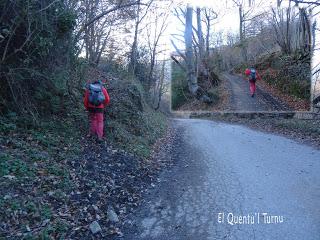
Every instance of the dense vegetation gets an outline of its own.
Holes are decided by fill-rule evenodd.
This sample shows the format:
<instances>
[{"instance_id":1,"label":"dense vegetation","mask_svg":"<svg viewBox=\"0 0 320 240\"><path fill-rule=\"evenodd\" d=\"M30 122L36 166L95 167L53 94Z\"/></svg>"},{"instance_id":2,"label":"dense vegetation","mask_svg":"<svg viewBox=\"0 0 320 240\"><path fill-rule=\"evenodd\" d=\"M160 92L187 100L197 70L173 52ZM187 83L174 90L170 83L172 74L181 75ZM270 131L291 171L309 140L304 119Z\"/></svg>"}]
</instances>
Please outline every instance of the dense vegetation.
<instances>
[{"instance_id":1,"label":"dense vegetation","mask_svg":"<svg viewBox=\"0 0 320 240\"><path fill-rule=\"evenodd\" d=\"M186 75L176 64L177 63L172 62L172 82L171 89L172 93L171 100L172 101L171 105L173 110L175 110L184 103L192 96L189 95L187 82Z\"/></svg>"},{"instance_id":2,"label":"dense vegetation","mask_svg":"<svg viewBox=\"0 0 320 240\"><path fill-rule=\"evenodd\" d=\"M274 54L270 55L266 58L262 58L256 65L263 75L264 80L279 89L282 93L297 97L298 98L308 100L310 99L311 82L310 80L311 78L310 55L309 58L301 59L295 54L289 55L283 55L279 54Z\"/></svg>"},{"instance_id":3,"label":"dense vegetation","mask_svg":"<svg viewBox=\"0 0 320 240\"><path fill-rule=\"evenodd\" d=\"M127 26L129 22L137 25L139 14L146 11L145 5L139 6L140 1L103 1L87 2L72 0L53 1L49 0L41 1L18 1L1 1L0 12L1 23L0 36L0 115L21 127L41 127L42 122L50 121L58 116L60 121L73 119L82 129L86 128L85 112L82 104L83 90L87 82L100 79L106 80L112 99L108 112L111 119L116 119L118 125L125 118L120 115L137 104L142 108L134 113L143 115L145 111L152 113L155 103L161 99L156 90L163 91L163 85L156 82L159 74L156 55L151 53L157 48L147 50L134 39L134 46L125 52L117 53L122 41L115 42L115 38L121 36L122 31L128 31ZM118 129L119 134L124 137L129 135L119 133L126 128L135 128L127 122ZM130 104L132 89L139 89L140 91L134 90L139 99ZM120 94L122 96L121 105L117 102ZM119 142L118 136L113 136L114 142ZM151 0L148 7L151 14ZM157 98L150 96L151 91ZM141 124L149 121L137 121ZM137 29L135 36L140 34ZM143 136L141 132L135 134ZM146 128L152 128L149 124ZM132 132L136 131L127 129Z\"/></svg>"},{"instance_id":4,"label":"dense vegetation","mask_svg":"<svg viewBox=\"0 0 320 240\"><path fill-rule=\"evenodd\" d=\"M193 95L189 92L188 87L188 83L187 79L186 74L175 62L172 62L172 70L171 93L171 104L172 110L179 110L183 105L192 103L192 102L196 101ZM219 92L217 88L218 83L214 83L211 81L200 77L198 80L199 86L206 91L207 96L213 101L209 104L204 104L208 107L216 105L220 99ZM209 79L216 79L216 76L213 76ZM197 110L196 108L192 110Z\"/></svg>"},{"instance_id":5,"label":"dense vegetation","mask_svg":"<svg viewBox=\"0 0 320 240\"><path fill-rule=\"evenodd\" d=\"M55 113L65 113L71 103L73 95L70 94L73 88L77 88L78 84L74 84L72 76L76 71L75 66L78 66L74 57L76 46L72 43L73 39L72 34L76 21L76 16L74 11L66 7L64 3L60 1L53 2L47 1L2 1L0 9L1 23L1 32L0 53L1 57L0 84L0 112L3 114L11 112L31 116L35 121L40 115ZM49 3L52 5L47 7Z\"/></svg>"}]
</instances>

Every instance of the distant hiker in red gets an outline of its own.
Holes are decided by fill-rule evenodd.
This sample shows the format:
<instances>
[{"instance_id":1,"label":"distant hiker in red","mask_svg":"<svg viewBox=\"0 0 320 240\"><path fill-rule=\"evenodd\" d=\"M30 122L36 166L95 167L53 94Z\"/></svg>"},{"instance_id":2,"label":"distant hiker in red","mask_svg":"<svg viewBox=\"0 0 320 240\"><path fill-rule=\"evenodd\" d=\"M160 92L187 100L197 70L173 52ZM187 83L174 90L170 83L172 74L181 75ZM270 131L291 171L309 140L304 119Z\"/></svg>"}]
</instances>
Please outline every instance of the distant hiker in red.
<instances>
[{"instance_id":1,"label":"distant hiker in red","mask_svg":"<svg viewBox=\"0 0 320 240\"><path fill-rule=\"evenodd\" d=\"M259 74L258 73L255 68L251 67L252 68L247 68L245 71L245 75L248 76L249 83L250 85L250 91L251 97L255 97L254 96L256 89L256 79L261 80L261 78Z\"/></svg>"},{"instance_id":2,"label":"distant hiker in red","mask_svg":"<svg viewBox=\"0 0 320 240\"><path fill-rule=\"evenodd\" d=\"M89 111L90 129L89 135L98 137L98 140L102 140L103 136L104 124L104 109L106 105L110 103L110 98L107 91L105 87L104 88L101 81L95 81L95 82L88 84L87 88L85 92L84 100L84 104L85 108Z\"/></svg>"}]
</instances>

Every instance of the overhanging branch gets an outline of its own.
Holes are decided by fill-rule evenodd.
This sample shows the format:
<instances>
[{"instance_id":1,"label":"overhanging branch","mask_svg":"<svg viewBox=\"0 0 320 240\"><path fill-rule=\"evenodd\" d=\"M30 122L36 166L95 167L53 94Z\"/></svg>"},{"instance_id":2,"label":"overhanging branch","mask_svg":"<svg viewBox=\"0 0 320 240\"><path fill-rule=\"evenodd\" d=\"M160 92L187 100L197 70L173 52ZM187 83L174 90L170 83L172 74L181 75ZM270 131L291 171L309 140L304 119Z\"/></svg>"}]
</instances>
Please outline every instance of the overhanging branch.
<instances>
[{"instance_id":1,"label":"overhanging branch","mask_svg":"<svg viewBox=\"0 0 320 240\"><path fill-rule=\"evenodd\" d=\"M82 32L84 32L87 27L91 25L98 20L106 15L110 13L118 10L124 8L132 6L139 4L142 5L146 5L144 4L139 3L139 1L136 1L136 2L120 5L116 6L105 11L101 13L95 17L93 18L83 25L77 34L75 38L77 40L80 36Z\"/></svg>"},{"instance_id":2,"label":"overhanging branch","mask_svg":"<svg viewBox=\"0 0 320 240\"><path fill-rule=\"evenodd\" d=\"M176 63L177 63L177 64L183 71L187 72L187 70L175 57L171 55L171 59Z\"/></svg>"}]
</instances>

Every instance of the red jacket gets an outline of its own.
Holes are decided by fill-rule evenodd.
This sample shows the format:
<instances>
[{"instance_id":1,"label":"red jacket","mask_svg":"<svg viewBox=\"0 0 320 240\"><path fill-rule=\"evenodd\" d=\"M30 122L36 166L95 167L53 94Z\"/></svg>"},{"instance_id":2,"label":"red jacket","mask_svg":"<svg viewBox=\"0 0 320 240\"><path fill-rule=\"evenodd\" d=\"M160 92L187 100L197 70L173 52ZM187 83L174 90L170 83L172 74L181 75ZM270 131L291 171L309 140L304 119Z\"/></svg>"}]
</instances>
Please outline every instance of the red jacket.
<instances>
[{"instance_id":1,"label":"red jacket","mask_svg":"<svg viewBox=\"0 0 320 240\"><path fill-rule=\"evenodd\" d=\"M107 105L109 104L110 100L110 98L107 91L103 86L102 89L102 90L105 97L105 101L99 105L97 106L93 105L89 103L89 91L90 90L86 89L84 99L84 105L87 110L94 109L102 109Z\"/></svg>"}]
</instances>

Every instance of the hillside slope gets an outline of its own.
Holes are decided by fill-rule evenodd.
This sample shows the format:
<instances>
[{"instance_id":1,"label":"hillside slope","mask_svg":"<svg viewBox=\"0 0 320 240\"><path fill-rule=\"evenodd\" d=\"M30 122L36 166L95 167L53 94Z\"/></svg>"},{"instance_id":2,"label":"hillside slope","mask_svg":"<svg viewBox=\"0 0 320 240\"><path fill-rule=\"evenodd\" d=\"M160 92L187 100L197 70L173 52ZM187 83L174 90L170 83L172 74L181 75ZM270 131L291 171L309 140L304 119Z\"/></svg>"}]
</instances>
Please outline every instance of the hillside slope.
<instances>
[{"instance_id":1,"label":"hillside slope","mask_svg":"<svg viewBox=\"0 0 320 240\"><path fill-rule=\"evenodd\" d=\"M0 118L0 192L2 197L0 201L0 238L11 239L23 238L28 239L57 239L69 237L89 239L93 237L90 226L95 220L99 222L104 234L117 234L123 218L137 203L146 185L151 183L155 173L163 164L151 162L150 157L153 151L153 147L159 138L164 135L167 125L165 117L148 106L145 100L143 90L138 83L130 79L122 80L94 69L90 69L85 77L92 80L100 74L106 75L111 102L106 111L106 140L98 145L94 140L86 138L87 132L87 116L82 105L82 92L77 92L77 102L66 116L52 116L40 119L40 124L36 126L14 113L9 114Z\"/></svg>"},{"instance_id":2,"label":"hillside slope","mask_svg":"<svg viewBox=\"0 0 320 240\"><path fill-rule=\"evenodd\" d=\"M284 102L292 109L298 111L310 111L310 100L311 80L310 58L301 56L299 54L293 55L285 55L275 51L274 53L261 56L256 63L238 66L235 70L235 72L243 74L245 68L251 65L255 67L259 72L263 80L256 82L261 88L270 93Z\"/></svg>"}]
</instances>

